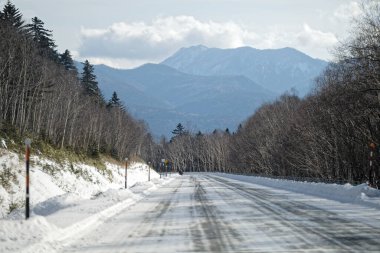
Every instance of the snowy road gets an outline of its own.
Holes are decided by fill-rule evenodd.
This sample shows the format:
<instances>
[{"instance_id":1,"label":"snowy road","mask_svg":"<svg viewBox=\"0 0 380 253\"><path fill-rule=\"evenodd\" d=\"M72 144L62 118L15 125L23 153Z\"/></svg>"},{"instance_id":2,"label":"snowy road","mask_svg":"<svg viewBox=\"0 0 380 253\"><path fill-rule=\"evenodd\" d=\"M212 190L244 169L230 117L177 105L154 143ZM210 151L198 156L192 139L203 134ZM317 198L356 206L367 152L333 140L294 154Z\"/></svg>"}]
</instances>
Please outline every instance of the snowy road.
<instances>
[{"instance_id":1,"label":"snowy road","mask_svg":"<svg viewBox=\"0 0 380 253\"><path fill-rule=\"evenodd\" d=\"M380 252L380 219L379 210L321 199L236 181L211 175L194 174L179 177L129 208L109 219L92 231L70 242L66 242L66 247L60 252L129 252L293 252Z\"/></svg>"}]
</instances>

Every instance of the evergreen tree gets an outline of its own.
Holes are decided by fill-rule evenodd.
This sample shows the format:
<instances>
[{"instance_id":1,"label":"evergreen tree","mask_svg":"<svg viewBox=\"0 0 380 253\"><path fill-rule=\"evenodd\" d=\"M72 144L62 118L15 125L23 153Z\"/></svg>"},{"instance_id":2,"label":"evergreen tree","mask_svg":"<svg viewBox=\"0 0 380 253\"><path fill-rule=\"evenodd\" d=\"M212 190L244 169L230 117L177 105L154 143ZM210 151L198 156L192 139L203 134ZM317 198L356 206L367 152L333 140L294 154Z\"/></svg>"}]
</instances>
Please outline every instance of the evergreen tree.
<instances>
[{"instance_id":1,"label":"evergreen tree","mask_svg":"<svg viewBox=\"0 0 380 253\"><path fill-rule=\"evenodd\" d=\"M60 63L64 66L66 70L73 71L77 72L77 69L75 65L69 50L66 49L65 52L59 55L60 61Z\"/></svg>"},{"instance_id":2,"label":"evergreen tree","mask_svg":"<svg viewBox=\"0 0 380 253\"><path fill-rule=\"evenodd\" d=\"M59 57L55 49L56 47L54 40L52 38L52 31L45 28L44 26L44 22L38 18L34 17L31 24L26 25L28 33L29 33L38 46L40 50L40 54L46 56L55 61L58 62L59 58Z\"/></svg>"},{"instance_id":3,"label":"evergreen tree","mask_svg":"<svg viewBox=\"0 0 380 253\"><path fill-rule=\"evenodd\" d=\"M181 123L179 123L176 128L176 129L173 130L172 133L173 134L176 136L178 136L182 135L186 133L184 128Z\"/></svg>"},{"instance_id":4,"label":"evergreen tree","mask_svg":"<svg viewBox=\"0 0 380 253\"><path fill-rule=\"evenodd\" d=\"M93 65L90 64L88 60L87 60L82 64L84 64L83 69L81 80L82 83L85 89L85 92L87 95L96 97L101 98L101 94L99 89L98 86L98 82L96 81L96 77L94 73L94 69Z\"/></svg>"},{"instance_id":5,"label":"evergreen tree","mask_svg":"<svg viewBox=\"0 0 380 253\"><path fill-rule=\"evenodd\" d=\"M120 99L118 97L116 92L114 91L111 98L108 103L107 106L109 108L113 108L115 107L122 108L122 105Z\"/></svg>"},{"instance_id":6,"label":"evergreen tree","mask_svg":"<svg viewBox=\"0 0 380 253\"><path fill-rule=\"evenodd\" d=\"M4 7L2 13L0 10L0 20L3 21L19 30L22 30L24 26L24 22L22 19L22 15L18 9L8 0Z\"/></svg>"}]
</instances>

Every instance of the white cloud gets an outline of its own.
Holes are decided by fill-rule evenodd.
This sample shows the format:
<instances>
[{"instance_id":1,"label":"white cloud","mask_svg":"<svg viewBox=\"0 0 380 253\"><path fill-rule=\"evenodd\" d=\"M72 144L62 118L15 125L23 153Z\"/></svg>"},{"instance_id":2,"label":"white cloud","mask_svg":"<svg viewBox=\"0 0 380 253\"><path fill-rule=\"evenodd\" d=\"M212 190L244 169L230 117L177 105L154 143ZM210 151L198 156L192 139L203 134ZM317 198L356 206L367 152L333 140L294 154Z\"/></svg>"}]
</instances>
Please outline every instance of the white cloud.
<instances>
[{"instance_id":1,"label":"white cloud","mask_svg":"<svg viewBox=\"0 0 380 253\"><path fill-rule=\"evenodd\" d=\"M201 44L209 47L228 48L234 48L242 46L250 46L263 49L269 48L293 47L303 51L311 56L326 59L329 55L326 48L334 45L338 41L333 33L320 31L312 28L306 23L296 31L288 31L277 27L268 29L268 31L260 34L246 28L234 22L201 21L191 16L170 16L168 17L158 17L149 24L142 22L124 23L126 22L115 23L105 29L94 29L82 28L81 33L81 37L82 43L78 51L78 58L82 59L86 58L93 59L94 63L102 63L116 67L122 68L126 68L135 66L145 62L158 62L169 56L182 47L186 47Z\"/></svg>"},{"instance_id":2,"label":"white cloud","mask_svg":"<svg viewBox=\"0 0 380 253\"><path fill-rule=\"evenodd\" d=\"M82 28L82 44L79 51L81 56L106 57L137 59L159 59L166 55L170 52L184 46L190 46L196 44L203 44L212 47L216 47L227 48L243 46L256 36L248 31L243 29L238 25L232 22L220 23L210 21L202 22L191 16L177 16L173 17L156 18L150 25L142 22L126 23L116 23L105 29L88 29Z\"/></svg>"},{"instance_id":3,"label":"white cloud","mask_svg":"<svg viewBox=\"0 0 380 253\"><path fill-rule=\"evenodd\" d=\"M123 58L112 58L104 57L100 58L94 57L86 57L87 61L88 59L91 64L99 65L97 64L104 64L111 67L118 69L128 69L143 65L144 64L148 62L145 60L134 60ZM83 57L81 61L85 61Z\"/></svg>"},{"instance_id":4,"label":"white cloud","mask_svg":"<svg viewBox=\"0 0 380 253\"><path fill-rule=\"evenodd\" d=\"M344 4L340 5L335 11L334 13L334 17L339 19L344 20L350 19L358 16L362 14L362 11L359 3L354 1L351 1L351 2Z\"/></svg>"},{"instance_id":5,"label":"white cloud","mask_svg":"<svg viewBox=\"0 0 380 253\"><path fill-rule=\"evenodd\" d=\"M303 27L303 31L299 32L297 36L297 42L298 40L300 46L305 47L321 47L326 48L334 46L338 41L338 40L334 34L330 32L324 32L317 30L311 28L308 24L304 24Z\"/></svg>"},{"instance_id":6,"label":"white cloud","mask_svg":"<svg viewBox=\"0 0 380 253\"><path fill-rule=\"evenodd\" d=\"M306 52L315 57L325 59L331 60L330 52L338 42L336 35L330 32L325 32L315 29L311 28L306 22L303 26L303 30L295 36L296 40L295 44L297 45L298 49L302 50Z\"/></svg>"}]
</instances>

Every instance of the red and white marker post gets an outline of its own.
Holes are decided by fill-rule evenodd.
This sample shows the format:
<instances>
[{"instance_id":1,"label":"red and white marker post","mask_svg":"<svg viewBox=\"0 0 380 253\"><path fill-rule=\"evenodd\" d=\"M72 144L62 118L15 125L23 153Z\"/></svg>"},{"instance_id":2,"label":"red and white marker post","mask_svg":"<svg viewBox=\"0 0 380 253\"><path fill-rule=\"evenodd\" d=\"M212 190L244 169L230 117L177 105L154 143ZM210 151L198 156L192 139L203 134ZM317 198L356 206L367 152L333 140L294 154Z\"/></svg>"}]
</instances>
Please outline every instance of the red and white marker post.
<instances>
[{"instance_id":1,"label":"red and white marker post","mask_svg":"<svg viewBox=\"0 0 380 253\"><path fill-rule=\"evenodd\" d=\"M25 213L25 217L27 220L30 216L30 188L29 190L30 184L29 168L30 164L30 155L31 141L30 139L26 139L25 141L26 149L25 160L26 158L26 198Z\"/></svg>"}]
</instances>

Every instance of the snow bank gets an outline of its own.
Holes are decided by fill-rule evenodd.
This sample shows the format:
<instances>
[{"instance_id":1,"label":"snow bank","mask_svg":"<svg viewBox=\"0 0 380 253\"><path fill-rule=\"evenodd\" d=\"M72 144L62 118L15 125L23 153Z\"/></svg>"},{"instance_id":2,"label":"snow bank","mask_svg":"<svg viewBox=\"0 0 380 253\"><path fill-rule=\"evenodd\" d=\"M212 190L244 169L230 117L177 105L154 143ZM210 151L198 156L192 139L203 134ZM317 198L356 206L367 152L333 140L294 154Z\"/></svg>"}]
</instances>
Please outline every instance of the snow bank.
<instances>
[{"instance_id":1,"label":"snow bank","mask_svg":"<svg viewBox=\"0 0 380 253\"><path fill-rule=\"evenodd\" d=\"M249 176L226 174L219 173L218 175L220 176L261 185L295 192L319 197L346 203L351 203L369 206L380 209L380 190L374 189L365 184L354 186L347 184L343 185L333 184L319 183L303 182L279 179L274 179L270 178Z\"/></svg>"},{"instance_id":2,"label":"snow bank","mask_svg":"<svg viewBox=\"0 0 380 253\"><path fill-rule=\"evenodd\" d=\"M26 221L20 218L15 220L7 219L0 220L0 252L16 252L35 253L33 252L47 253L56 252L63 248L70 239L94 229L101 224L107 219L121 212L141 199L159 187L169 182L174 178L165 178L161 179L155 179L150 182L140 183L130 189L119 189L121 190L110 189L105 192L99 193L90 199L79 201L69 198L70 193L47 200L34 208L34 213L30 219ZM35 214L40 205L44 211L39 215Z\"/></svg>"},{"instance_id":3,"label":"snow bank","mask_svg":"<svg viewBox=\"0 0 380 253\"><path fill-rule=\"evenodd\" d=\"M0 252L53 252L61 247L66 239L77 235L89 229L93 229L106 219L120 212L164 184L168 183L172 178L162 178L152 169L150 176L152 181L148 182L148 166L141 163L132 163L128 168L128 189L124 189L125 169L115 164L106 163L106 170L99 170L95 167L83 164L59 164L53 161L36 156L31 157L30 183L31 209L31 218L25 222L24 217L25 208L21 207L25 199L25 165L23 159L16 154L6 150L0 149L0 172L12 180L4 186L0 186L0 215L4 218L0 220ZM7 215L11 203L20 203L11 214Z\"/></svg>"},{"instance_id":4,"label":"snow bank","mask_svg":"<svg viewBox=\"0 0 380 253\"><path fill-rule=\"evenodd\" d=\"M41 207L40 203L50 199L49 205L55 204L57 209L62 208L55 201L60 201L64 198L69 198L73 200L89 199L93 196L100 192L104 192L110 189L117 189L124 188L125 173L125 169L115 164L105 163L106 167L104 171L88 165L79 163L73 164L68 163L64 164L59 164L54 161L36 156L31 156L30 183L30 199L32 208L37 207L36 212ZM0 185L0 218L4 218L9 212L10 208L15 209L22 207L25 199L25 169L24 158L15 153L0 148L0 175L3 175L7 180L7 185ZM128 187L131 187L137 183L148 181L148 166L140 163L132 163L128 168ZM159 178L159 174L151 169L151 179ZM12 216L18 216L16 211Z\"/></svg>"}]
</instances>

